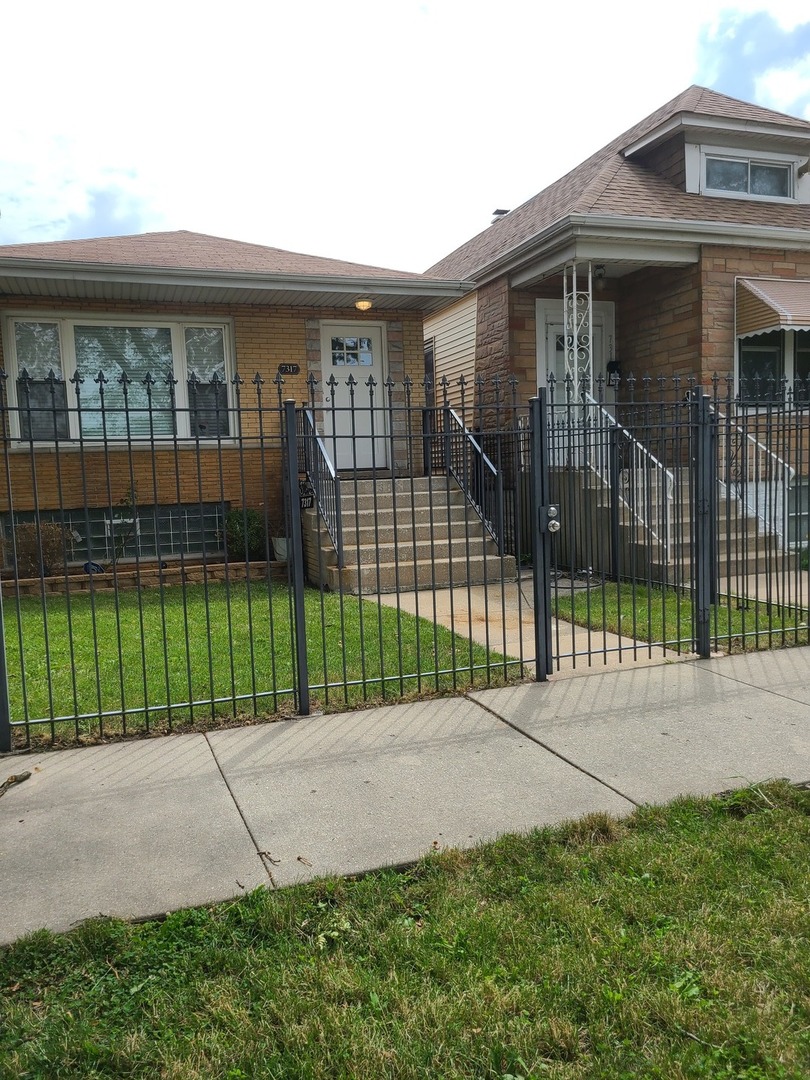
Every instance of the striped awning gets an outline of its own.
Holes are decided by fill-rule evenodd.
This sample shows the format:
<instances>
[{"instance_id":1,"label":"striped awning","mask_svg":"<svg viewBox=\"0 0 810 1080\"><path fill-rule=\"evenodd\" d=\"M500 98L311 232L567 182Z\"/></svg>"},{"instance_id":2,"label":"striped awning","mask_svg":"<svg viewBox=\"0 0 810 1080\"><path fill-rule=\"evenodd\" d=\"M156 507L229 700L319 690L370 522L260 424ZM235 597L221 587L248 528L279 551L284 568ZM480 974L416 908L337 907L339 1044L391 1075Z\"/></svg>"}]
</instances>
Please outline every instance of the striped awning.
<instances>
[{"instance_id":1,"label":"striped awning","mask_svg":"<svg viewBox=\"0 0 810 1080\"><path fill-rule=\"evenodd\" d=\"M743 337L780 329L810 329L810 280L738 278L737 282L736 299L736 334Z\"/></svg>"}]
</instances>

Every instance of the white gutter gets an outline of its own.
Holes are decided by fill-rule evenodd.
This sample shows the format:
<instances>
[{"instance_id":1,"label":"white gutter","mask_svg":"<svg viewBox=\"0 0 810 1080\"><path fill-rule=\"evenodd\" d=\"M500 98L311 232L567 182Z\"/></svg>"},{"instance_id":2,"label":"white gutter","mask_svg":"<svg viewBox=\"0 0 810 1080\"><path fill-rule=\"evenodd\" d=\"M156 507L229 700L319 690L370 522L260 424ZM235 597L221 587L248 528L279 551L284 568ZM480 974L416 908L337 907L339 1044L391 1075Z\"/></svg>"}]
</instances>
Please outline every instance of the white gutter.
<instances>
[{"instance_id":1,"label":"white gutter","mask_svg":"<svg viewBox=\"0 0 810 1080\"><path fill-rule=\"evenodd\" d=\"M537 261L563 247L573 239L587 239L631 240L680 244L684 246L715 244L743 245L760 248L784 245L793 248L810 248L810 229L748 225L736 223L708 222L697 220L669 219L607 215L572 214L559 220L520 243L478 271L475 278L479 285L517 269L529 261Z\"/></svg>"},{"instance_id":2,"label":"white gutter","mask_svg":"<svg viewBox=\"0 0 810 1080\"><path fill-rule=\"evenodd\" d=\"M20 278L158 285L186 286L194 288L247 289L263 291L299 291L355 294L363 292L410 297L462 297L476 286L473 282L435 278L394 278L353 275L330 276L326 274L310 275L230 271L137 267L125 265L106 265L44 260L0 259L0 274Z\"/></svg>"}]
</instances>

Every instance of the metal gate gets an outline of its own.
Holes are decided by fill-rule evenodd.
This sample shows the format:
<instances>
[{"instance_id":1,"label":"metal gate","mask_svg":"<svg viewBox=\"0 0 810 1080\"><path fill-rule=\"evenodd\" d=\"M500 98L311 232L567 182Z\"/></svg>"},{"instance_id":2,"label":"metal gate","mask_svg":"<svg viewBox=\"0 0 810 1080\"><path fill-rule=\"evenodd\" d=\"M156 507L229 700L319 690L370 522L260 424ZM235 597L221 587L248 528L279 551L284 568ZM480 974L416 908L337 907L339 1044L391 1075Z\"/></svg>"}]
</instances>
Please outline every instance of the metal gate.
<instances>
[{"instance_id":1,"label":"metal gate","mask_svg":"<svg viewBox=\"0 0 810 1080\"><path fill-rule=\"evenodd\" d=\"M519 398L516 381L361 383L349 373L344 394L310 379L306 402L286 401L283 380L204 384L192 378L181 409L171 390L153 398L150 376L134 397L125 381L107 402L102 379L86 424L80 394L70 408L57 379L34 382L22 373L11 405L0 380L3 431L0 604L0 751L53 742L205 726L244 716L298 714L554 675L584 668L804 643L808 641L808 394L800 384L742 391L727 381L700 388L693 380L627 380L620 387L555 379L529 403ZM362 466L351 463L355 439L365 441Z\"/></svg>"}]
</instances>

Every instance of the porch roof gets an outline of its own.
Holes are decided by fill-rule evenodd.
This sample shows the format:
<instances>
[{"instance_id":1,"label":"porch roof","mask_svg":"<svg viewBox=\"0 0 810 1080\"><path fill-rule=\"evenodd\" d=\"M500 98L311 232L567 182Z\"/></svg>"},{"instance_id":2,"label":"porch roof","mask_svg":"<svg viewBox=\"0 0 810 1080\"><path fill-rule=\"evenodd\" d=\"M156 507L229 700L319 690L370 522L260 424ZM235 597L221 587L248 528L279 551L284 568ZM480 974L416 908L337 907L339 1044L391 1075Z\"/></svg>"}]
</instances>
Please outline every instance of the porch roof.
<instances>
[{"instance_id":1,"label":"porch roof","mask_svg":"<svg viewBox=\"0 0 810 1080\"><path fill-rule=\"evenodd\" d=\"M810 281L790 279L761 279L739 278L736 284L736 334L744 337L780 329L810 329Z\"/></svg>"},{"instance_id":2,"label":"porch roof","mask_svg":"<svg viewBox=\"0 0 810 1080\"><path fill-rule=\"evenodd\" d=\"M127 236L0 246L0 296L73 298L171 303L230 303L269 306L296 306L318 308L350 307L360 295L372 300L374 310L430 310L464 295L473 287L471 283L309 255L182 230Z\"/></svg>"}]
</instances>

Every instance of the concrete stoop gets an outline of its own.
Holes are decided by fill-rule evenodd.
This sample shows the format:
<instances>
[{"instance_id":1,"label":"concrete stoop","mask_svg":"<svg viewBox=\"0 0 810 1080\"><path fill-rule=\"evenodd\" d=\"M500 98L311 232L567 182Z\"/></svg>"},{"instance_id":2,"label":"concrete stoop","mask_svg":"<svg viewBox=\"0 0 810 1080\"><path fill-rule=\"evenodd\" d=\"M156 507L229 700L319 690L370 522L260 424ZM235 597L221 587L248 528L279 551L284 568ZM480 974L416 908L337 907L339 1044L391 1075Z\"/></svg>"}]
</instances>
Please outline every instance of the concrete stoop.
<instances>
[{"instance_id":1,"label":"concrete stoop","mask_svg":"<svg viewBox=\"0 0 810 1080\"><path fill-rule=\"evenodd\" d=\"M494 540L455 482L446 476L409 478L343 479L341 486L341 514L344 566L339 570L336 549L316 508L302 512L309 579L332 590L360 594L371 594L497 583L517 579L516 561L512 555L499 556Z\"/></svg>"},{"instance_id":2,"label":"concrete stoop","mask_svg":"<svg viewBox=\"0 0 810 1080\"><path fill-rule=\"evenodd\" d=\"M664 514L659 493L655 492L651 498L638 500L639 506L652 518L652 533L634 515L632 503L620 504L619 519L621 552L620 559L622 576L676 584L690 579L694 559L691 497L687 480L677 486L671 513L671 530L666 563L661 560L662 548L658 539L663 533ZM760 520L745 508L739 499L718 492L716 519L718 557L721 576L729 578L788 572L795 568L795 556L782 551L777 536L766 533ZM592 474L582 483L592 494L592 520L604 537L609 537L611 526L611 491L601 479Z\"/></svg>"}]
</instances>

